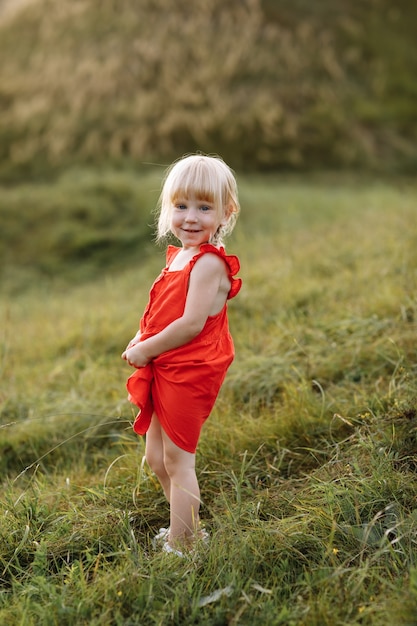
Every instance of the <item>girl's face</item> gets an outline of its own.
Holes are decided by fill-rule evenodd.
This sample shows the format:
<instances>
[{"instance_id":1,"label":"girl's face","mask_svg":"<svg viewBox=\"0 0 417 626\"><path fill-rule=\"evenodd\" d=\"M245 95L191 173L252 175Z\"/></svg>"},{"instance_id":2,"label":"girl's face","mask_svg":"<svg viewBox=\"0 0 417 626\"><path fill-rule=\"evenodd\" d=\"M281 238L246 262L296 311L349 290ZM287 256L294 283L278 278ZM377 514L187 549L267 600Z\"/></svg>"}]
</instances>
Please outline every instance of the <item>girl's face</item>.
<instances>
[{"instance_id":1,"label":"girl's face","mask_svg":"<svg viewBox=\"0 0 417 626\"><path fill-rule=\"evenodd\" d=\"M201 244L209 242L223 222L222 217L219 213L214 204L198 197L190 194L187 198L177 197L174 203L173 208L171 222L171 228L172 232L181 242L184 249L198 249Z\"/></svg>"}]
</instances>

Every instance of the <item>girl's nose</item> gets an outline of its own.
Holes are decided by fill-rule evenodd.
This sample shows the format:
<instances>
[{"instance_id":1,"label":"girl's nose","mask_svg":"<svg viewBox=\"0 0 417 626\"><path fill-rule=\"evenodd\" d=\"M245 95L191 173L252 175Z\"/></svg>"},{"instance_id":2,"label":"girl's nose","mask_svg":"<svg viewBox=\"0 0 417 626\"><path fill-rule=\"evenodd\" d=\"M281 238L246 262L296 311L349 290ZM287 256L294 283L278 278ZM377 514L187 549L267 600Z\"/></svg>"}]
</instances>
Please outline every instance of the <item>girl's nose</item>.
<instances>
[{"instance_id":1,"label":"girl's nose","mask_svg":"<svg viewBox=\"0 0 417 626\"><path fill-rule=\"evenodd\" d=\"M185 220L188 222L194 222L197 220L198 216L197 210L192 207L189 207L186 213Z\"/></svg>"}]
</instances>

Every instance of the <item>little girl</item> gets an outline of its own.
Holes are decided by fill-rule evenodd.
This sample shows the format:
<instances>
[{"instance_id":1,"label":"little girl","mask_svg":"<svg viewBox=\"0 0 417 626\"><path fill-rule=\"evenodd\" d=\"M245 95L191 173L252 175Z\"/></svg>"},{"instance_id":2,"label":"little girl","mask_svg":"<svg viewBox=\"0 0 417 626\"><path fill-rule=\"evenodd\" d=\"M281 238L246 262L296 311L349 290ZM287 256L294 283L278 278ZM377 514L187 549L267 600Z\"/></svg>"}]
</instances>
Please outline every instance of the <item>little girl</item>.
<instances>
[{"instance_id":1,"label":"little girl","mask_svg":"<svg viewBox=\"0 0 417 626\"><path fill-rule=\"evenodd\" d=\"M203 533L199 528L200 493L195 470L195 453L202 426L210 413L234 355L233 343L228 326L226 302L240 291L241 280L234 277L241 267L236 256L227 256L222 245L224 236L232 231L239 212L236 180L230 168L220 158L197 154L182 158L169 168L161 192L158 225L158 241L171 233L181 242L181 247L168 246L165 267L152 285L149 301L141 320L139 330L121 356L136 370L126 382L130 400L141 409L134 423L134 431L140 435L146 434L146 460L159 479L170 506L170 528L157 536L166 540L162 549L182 556Z\"/></svg>"}]
</instances>

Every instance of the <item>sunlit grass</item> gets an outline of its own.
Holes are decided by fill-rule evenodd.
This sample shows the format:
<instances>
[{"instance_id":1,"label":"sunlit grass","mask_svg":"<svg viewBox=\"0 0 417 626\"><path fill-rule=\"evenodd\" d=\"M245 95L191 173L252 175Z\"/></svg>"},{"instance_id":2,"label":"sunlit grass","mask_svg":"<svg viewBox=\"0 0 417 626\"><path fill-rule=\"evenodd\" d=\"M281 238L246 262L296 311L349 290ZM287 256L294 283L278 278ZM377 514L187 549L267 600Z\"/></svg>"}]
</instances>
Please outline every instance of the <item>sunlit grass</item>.
<instances>
[{"instance_id":1,"label":"sunlit grass","mask_svg":"<svg viewBox=\"0 0 417 626\"><path fill-rule=\"evenodd\" d=\"M417 608L416 371L416 230L417 192L411 187L398 188L380 183L362 184L243 179L241 183L242 217L228 248L241 257L244 288L228 307L237 354L213 412L204 429L197 457L203 504L202 518L212 537L210 548L192 561L180 561L153 548L151 539L160 526L167 525L169 512L160 487L143 460L144 442L132 433L133 410L126 400L125 381L129 371L119 355L135 330L152 281L163 261L161 250L130 252L124 269L94 266L94 282L79 264L79 282L71 273L46 279L39 274L35 257L29 274L39 276L38 283L17 293L5 283L0 308L1 425L0 436L2 483L0 502L0 620L12 624L158 624L413 625Z\"/></svg>"}]
</instances>

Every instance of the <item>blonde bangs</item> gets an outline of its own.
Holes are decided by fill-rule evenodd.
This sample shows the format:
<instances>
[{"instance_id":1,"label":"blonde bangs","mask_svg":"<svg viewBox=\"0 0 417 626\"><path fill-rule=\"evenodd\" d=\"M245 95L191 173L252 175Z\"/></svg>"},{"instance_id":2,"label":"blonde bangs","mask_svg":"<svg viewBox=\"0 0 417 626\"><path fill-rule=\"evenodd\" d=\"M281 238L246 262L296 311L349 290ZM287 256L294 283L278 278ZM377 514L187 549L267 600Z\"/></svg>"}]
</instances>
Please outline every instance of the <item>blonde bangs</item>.
<instances>
[{"instance_id":1,"label":"blonde bangs","mask_svg":"<svg viewBox=\"0 0 417 626\"><path fill-rule=\"evenodd\" d=\"M218 172L212 171L215 169L209 166L204 160L198 159L191 163L182 162L177 164L178 166L173 174L170 187L171 203L181 198L187 199L192 196L199 198L213 204L218 208L223 203L222 194L222 188L219 182Z\"/></svg>"}]
</instances>

